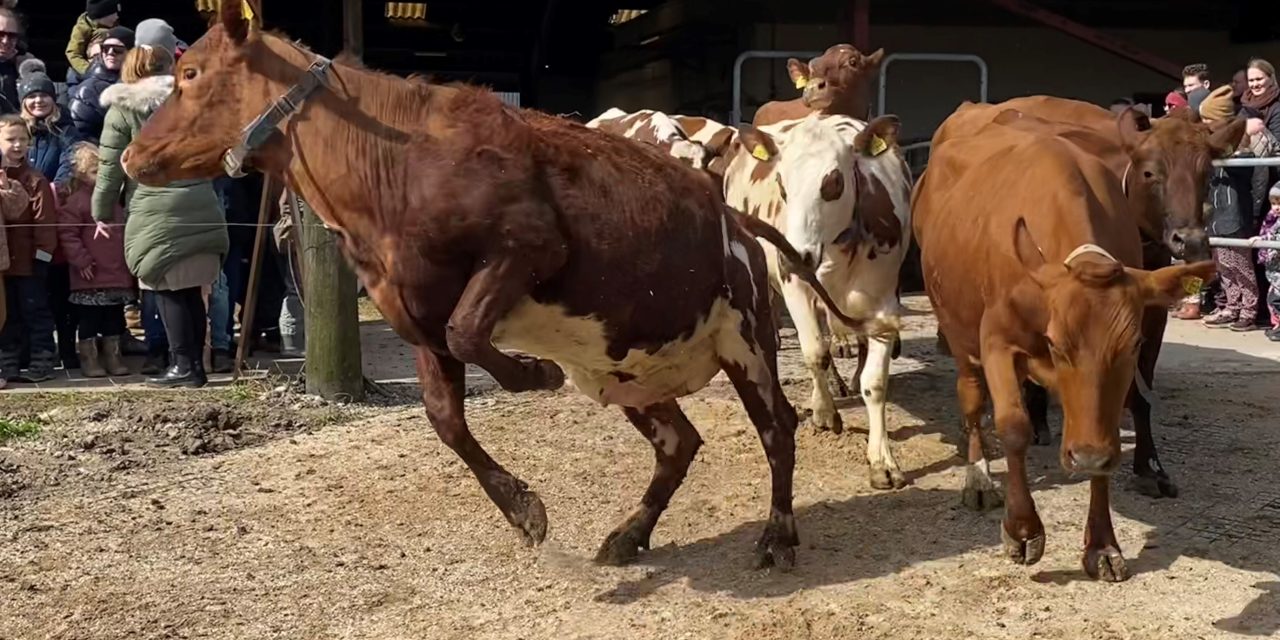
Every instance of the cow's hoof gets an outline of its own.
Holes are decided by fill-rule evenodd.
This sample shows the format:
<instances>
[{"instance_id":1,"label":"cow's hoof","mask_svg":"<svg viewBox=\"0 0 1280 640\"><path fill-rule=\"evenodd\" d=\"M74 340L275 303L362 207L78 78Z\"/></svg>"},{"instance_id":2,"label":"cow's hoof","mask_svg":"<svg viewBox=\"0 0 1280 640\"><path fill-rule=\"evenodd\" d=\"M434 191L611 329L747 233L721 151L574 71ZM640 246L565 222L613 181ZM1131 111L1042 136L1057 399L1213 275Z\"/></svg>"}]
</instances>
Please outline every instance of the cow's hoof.
<instances>
[{"instance_id":1,"label":"cow's hoof","mask_svg":"<svg viewBox=\"0 0 1280 640\"><path fill-rule=\"evenodd\" d=\"M620 566L628 564L637 559L641 549L650 549L648 536L639 532L633 527L627 527L610 533L598 551L595 558L595 563L612 566Z\"/></svg>"},{"instance_id":2,"label":"cow's hoof","mask_svg":"<svg viewBox=\"0 0 1280 640\"><path fill-rule=\"evenodd\" d=\"M799 542L794 523L794 516L790 514L782 515L775 510L767 523L763 532L755 547L755 565L756 569L776 568L782 571L790 571L795 565L795 549Z\"/></svg>"},{"instance_id":3,"label":"cow's hoof","mask_svg":"<svg viewBox=\"0 0 1280 640\"><path fill-rule=\"evenodd\" d=\"M1134 476L1130 482L1131 488L1138 493L1153 498L1175 498L1179 495L1177 487L1165 472L1148 472L1148 474Z\"/></svg>"},{"instance_id":4,"label":"cow's hoof","mask_svg":"<svg viewBox=\"0 0 1280 640\"><path fill-rule=\"evenodd\" d=\"M1092 579L1107 582L1121 582L1126 580L1131 576L1125 560L1120 550L1114 547L1106 547L1099 549L1086 549L1082 559L1083 568Z\"/></svg>"},{"instance_id":5,"label":"cow's hoof","mask_svg":"<svg viewBox=\"0 0 1280 640\"><path fill-rule=\"evenodd\" d=\"M830 431L837 435L843 433L843 426L842 419L839 413L834 411L825 415L818 412L809 411L806 422L816 429L822 431Z\"/></svg>"},{"instance_id":6,"label":"cow's hoof","mask_svg":"<svg viewBox=\"0 0 1280 640\"><path fill-rule=\"evenodd\" d=\"M524 544L529 547L540 545L545 539L548 527L547 517L545 507L536 493L528 490L524 490L514 496L512 512L507 516L510 522L521 534Z\"/></svg>"},{"instance_id":7,"label":"cow's hoof","mask_svg":"<svg viewBox=\"0 0 1280 640\"><path fill-rule=\"evenodd\" d=\"M869 479L871 487L879 490L900 489L906 486L907 482L905 476L901 470L895 467L891 467L881 464L871 464L869 471Z\"/></svg>"},{"instance_id":8,"label":"cow's hoof","mask_svg":"<svg viewBox=\"0 0 1280 640\"><path fill-rule=\"evenodd\" d=\"M977 512L982 512L994 510L1004 504L1003 492L995 488L982 489L978 488L964 487L961 496L963 505L970 510Z\"/></svg>"},{"instance_id":9,"label":"cow's hoof","mask_svg":"<svg viewBox=\"0 0 1280 640\"><path fill-rule=\"evenodd\" d=\"M565 384L566 377L561 367L553 361L540 359L537 363L540 381L536 389L540 390L553 391L561 388Z\"/></svg>"},{"instance_id":10,"label":"cow's hoof","mask_svg":"<svg viewBox=\"0 0 1280 640\"><path fill-rule=\"evenodd\" d=\"M1009 534L1003 522L1000 528L1004 547L1007 556L1014 562L1021 565L1032 565L1036 563L1042 558L1045 546L1046 538L1042 531L1026 540L1018 540Z\"/></svg>"}]
</instances>

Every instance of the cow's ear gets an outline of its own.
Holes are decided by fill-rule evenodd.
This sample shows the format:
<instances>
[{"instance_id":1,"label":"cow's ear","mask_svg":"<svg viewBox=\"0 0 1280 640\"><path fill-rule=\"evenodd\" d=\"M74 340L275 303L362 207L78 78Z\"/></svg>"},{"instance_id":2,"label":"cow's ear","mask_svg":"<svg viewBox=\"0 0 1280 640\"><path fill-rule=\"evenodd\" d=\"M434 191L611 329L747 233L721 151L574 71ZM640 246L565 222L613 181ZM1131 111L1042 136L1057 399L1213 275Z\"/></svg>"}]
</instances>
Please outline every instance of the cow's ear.
<instances>
[{"instance_id":1,"label":"cow's ear","mask_svg":"<svg viewBox=\"0 0 1280 640\"><path fill-rule=\"evenodd\" d=\"M1144 133L1152 129L1150 117L1131 107L1119 114L1117 122L1121 141L1127 152L1131 152L1139 147L1145 137Z\"/></svg>"},{"instance_id":2,"label":"cow's ear","mask_svg":"<svg viewBox=\"0 0 1280 640\"><path fill-rule=\"evenodd\" d=\"M810 78L810 69L809 65L794 58L790 58L787 62L787 67L790 78L797 89L803 90L807 85Z\"/></svg>"},{"instance_id":3,"label":"cow's ear","mask_svg":"<svg viewBox=\"0 0 1280 640\"><path fill-rule=\"evenodd\" d=\"M1201 282L1207 282L1216 274L1216 263L1212 261L1202 261L1196 263L1171 266L1152 271L1146 271L1138 269L1127 269L1130 275L1136 279L1139 285L1144 304L1149 307L1158 307L1165 306L1186 296L1188 292L1187 281L1197 279Z\"/></svg>"},{"instance_id":4,"label":"cow's ear","mask_svg":"<svg viewBox=\"0 0 1280 640\"><path fill-rule=\"evenodd\" d=\"M747 152L758 160L764 162L772 162L778 154L778 148L772 136L751 125L743 125L739 130L738 138L743 147Z\"/></svg>"},{"instance_id":5,"label":"cow's ear","mask_svg":"<svg viewBox=\"0 0 1280 640\"><path fill-rule=\"evenodd\" d=\"M872 156L877 156L896 145L900 134L901 124L900 120L896 115L886 114L873 119L855 138L854 147L861 154Z\"/></svg>"},{"instance_id":6,"label":"cow's ear","mask_svg":"<svg viewBox=\"0 0 1280 640\"><path fill-rule=\"evenodd\" d=\"M1241 142L1246 132L1247 120L1242 117L1237 117L1230 120L1216 122L1210 125L1212 133L1210 137L1210 146L1218 157L1223 158L1233 154Z\"/></svg>"},{"instance_id":7,"label":"cow's ear","mask_svg":"<svg viewBox=\"0 0 1280 640\"><path fill-rule=\"evenodd\" d=\"M1025 268L1032 279L1043 286L1041 271L1047 262L1042 252L1032 236L1024 218L1020 217L1015 224L1014 233L1014 245L1016 257Z\"/></svg>"}]
</instances>

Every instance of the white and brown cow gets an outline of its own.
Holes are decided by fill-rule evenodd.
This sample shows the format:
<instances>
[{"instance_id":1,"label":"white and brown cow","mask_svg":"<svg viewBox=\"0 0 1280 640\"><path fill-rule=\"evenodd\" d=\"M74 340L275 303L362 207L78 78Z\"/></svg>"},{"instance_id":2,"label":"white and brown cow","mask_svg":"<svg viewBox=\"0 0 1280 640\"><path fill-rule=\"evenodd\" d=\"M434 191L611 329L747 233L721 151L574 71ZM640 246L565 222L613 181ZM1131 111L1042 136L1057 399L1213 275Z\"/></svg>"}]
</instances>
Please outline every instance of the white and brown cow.
<instances>
[{"instance_id":1,"label":"white and brown cow","mask_svg":"<svg viewBox=\"0 0 1280 640\"><path fill-rule=\"evenodd\" d=\"M900 304L896 293L899 271L909 245L911 176L896 141L899 127L897 117L885 116L868 123L848 117L814 114L803 119L758 128L747 126L740 128L725 179L725 202L778 228L817 271L821 281L845 314L873 328L859 386L869 413L868 457L871 486L878 488L902 487L906 481L889 448L886 426L886 392L891 354L900 321ZM819 428L838 430L841 424L826 377L831 361L829 340L821 329L825 318L835 334L853 332L826 315L812 289L791 275L774 250L766 246L771 286L782 295L797 331L805 361L814 381L810 420Z\"/></svg>"},{"instance_id":2,"label":"white and brown cow","mask_svg":"<svg viewBox=\"0 0 1280 640\"><path fill-rule=\"evenodd\" d=\"M629 113L617 108L611 108L586 124L587 127L622 136L636 141L654 145L663 149L670 155L700 170L707 169L708 160L706 149L699 143L693 142L678 122L663 112L652 110L645 110Z\"/></svg>"}]
</instances>

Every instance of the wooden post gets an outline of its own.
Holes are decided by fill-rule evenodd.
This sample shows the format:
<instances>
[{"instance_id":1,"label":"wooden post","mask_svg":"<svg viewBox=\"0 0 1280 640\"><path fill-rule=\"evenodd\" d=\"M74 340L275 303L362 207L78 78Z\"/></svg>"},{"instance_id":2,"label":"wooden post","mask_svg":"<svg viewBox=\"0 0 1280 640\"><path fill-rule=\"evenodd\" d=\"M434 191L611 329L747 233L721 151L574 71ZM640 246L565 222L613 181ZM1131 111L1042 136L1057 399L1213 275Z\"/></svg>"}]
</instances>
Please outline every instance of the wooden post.
<instances>
[{"instance_id":1,"label":"wooden post","mask_svg":"<svg viewBox=\"0 0 1280 640\"><path fill-rule=\"evenodd\" d=\"M865 54L870 48L870 21L869 10L870 0L854 0L853 17L853 44L857 49Z\"/></svg>"},{"instance_id":2,"label":"wooden post","mask_svg":"<svg viewBox=\"0 0 1280 640\"><path fill-rule=\"evenodd\" d=\"M262 265L271 203L270 192L272 188L272 181L270 175L264 175L260 203L260 208L256 230L248 284L241 323L240 339L238 343L233 372L233 380L239 379L250 340L254 333L253 328L262 269Z\"/></svg>"},{"instance_id":3,"label":"wooden post","mask_svg":"<svg viewBox=\"0 0 1280 640\"><path fill-rule=\"evenodd\" d=\"M306 337L306 388L308 393L332 400L355 401L363 400L365 392L358 316L356 279L339 250L335 237L309 209L302 214L301 240L303 269L303 288L306 294L305 315ZM344 0L344 45L348 52L358 56L362 53L363 29L360 0Z\"/></svg>"}]
</instances>

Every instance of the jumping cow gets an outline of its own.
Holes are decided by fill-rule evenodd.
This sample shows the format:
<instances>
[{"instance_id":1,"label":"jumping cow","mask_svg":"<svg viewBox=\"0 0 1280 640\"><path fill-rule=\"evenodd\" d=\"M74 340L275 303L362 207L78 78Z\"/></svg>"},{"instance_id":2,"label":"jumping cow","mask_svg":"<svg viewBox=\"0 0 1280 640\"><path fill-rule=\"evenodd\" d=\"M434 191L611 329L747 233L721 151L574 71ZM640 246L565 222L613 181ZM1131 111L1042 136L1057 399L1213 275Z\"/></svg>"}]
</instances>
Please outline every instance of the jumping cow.
<instances>
[{"instance_id":1,"label":"jumping cow","mask_svg":"<svg viewBox=\"0 0 1280 640\"><path fill-rule=\"evenodd\" d=\"M1020 390L1027 379L1056 391L1065 415L1059 462L1068 471L1090 475L1091 497L1082 563L1089 576L1115 582L1129 574L1111 524L1108 479L1120 460L1119 422L1128 390L1137 371L1144 315L1148 308L1161 308L1182 295L1182 280L1188 276L1208 278L1215 268L1210 261L1149 271L1124 266L1142 262L1142 241L1129 213L1125 184L1098 158L1040 121L1043 131L1037 131L1034 117L1007 108L984 124L948 128L948 137L933 147L930 164L913 193L912 210L927 292L956 362L958 395L965 427L970 435L969 470L963 495L966 503L981 508L1002 502L990 477L978 434L988 393L1009 465L1002 536L1007 554L1017 563L1034 564L1043 554L1046 534L1027 485L1026 452L1034 434ZM1119 125L1136 134L1140 123L1131 111Z\"/></svg>"},{"instance_id":2,"label":"jumping cow","mask_svg":"<svg viewBox=\"0 0 1280 640\"><path fill-rule=\"evenodd\" d=\"M955 133L964 135L1010 109L1034 118L1006 118L1006 125L1043 131L1048 126L1061 138L1104 164L1122 185L1130 220L1141 234L1143 251L1140 260L1125 264L1152 270L1170 264L1173 259L1202 260L1210 258L1204 209L1212 159L1230 155L1244 134L1245 120L1228 121L1212 126L1199 123L1189 109L1180 109L1163 118L1151 119L1136 111L1119 122L1112 112L1092 104L1048 96L1030 96L992 105L965 103L934 135L935 146ZM1136 440L1133 459L1134 485L1139 492L1154 497L1175 497L1178 490L1159 460L1151 425L1155 369L1168 317L1163 309L1149 308L1143 318L1143 345L1138 366L1140 375L1135 380L1126 404L1133 415ZM1038 444L1051 444L1047 417L1048 395L1042 387L1029 382L1024 389Z\"/></svg>"},{"instance_id":3,"label":"jumping cow","mask_svg":"<svg viewBox=\"0 0 1280 640\"><path fill-rule=\"evenodd\" d=\"M828 48L824 53L807 63L791 58L787 63L789 76L802 93L801 97L793 100L768 102L758 109L752 123L756 127L804 118L811 112L833 115L845 115L864 120L869 117L872 80L878 71L883 60L884 50L880 49L870 54L863 54L850 44L838 44Z\"/></svg>"},{"instance_id":4,"label":"jumping cow","mask_svg":"<svg viewBox=\"0 0 1280 640\"><path fill-rule=\"evenodd\" d=\"M868 460L873 488L900 488L906 480L889 448L886 425L886 393L891 353L900 319L900 305L896 294L898 275L910 238L911 175L896 144L899 127L897 117L886 116L867 123L847 117L812 114L804 119L767 127L742 127L725 179L725 202L778 228L817 271L819 278L846 315L894 329L872 337L859 384L869 415ZM819 428L839 431L841 423L826 379L832 360L822 326L825 316L812 288L793 276L770 247L765 247L772 288L781 294L796 328L804 359L812 377L811 420ZM834 331L859 333L835 322Z\"/></svg>"},{"instance_id":5,"label":"jumping cow","mask_svg":"<svg viewBox=\"0 0 1280 640\"><path fill-rule=\"evenodd\" d=\"M260 30L242 17L240 3L223 2L219 22L184 53L176 69L176 89L122 156L123 167L136 181L153 185L239 173L246 164L283 176L332 230L392 328L413 346L427 414L438 435L471 469L483 490L530 545L544 541L548 523L541 498L484 451L466 426L464 365L477 364L510 392L559 388L567 375L581 392L599 403L620 405L627 418L653 446L656 469L638 508L604 540L596 560L617 564L637 557L703 442L676 400L698 390L723 369L738 392L762 442L771 472L771 508L756 550L760 565L792 566L798 538L791 504L796 414L781 390L776 365L777 339L769 308L766 260L754 237L764 235L795 259L782 234L725 206L699 175L658 150L554 116L506 106L490 91L462 85L441 86L370 71L348 60L329 61L282 36ZM825 295L818 281L797 261L794 265ZM499 345L533 355L516 357L498 350Z\"/></svg>"}]
</instances>

